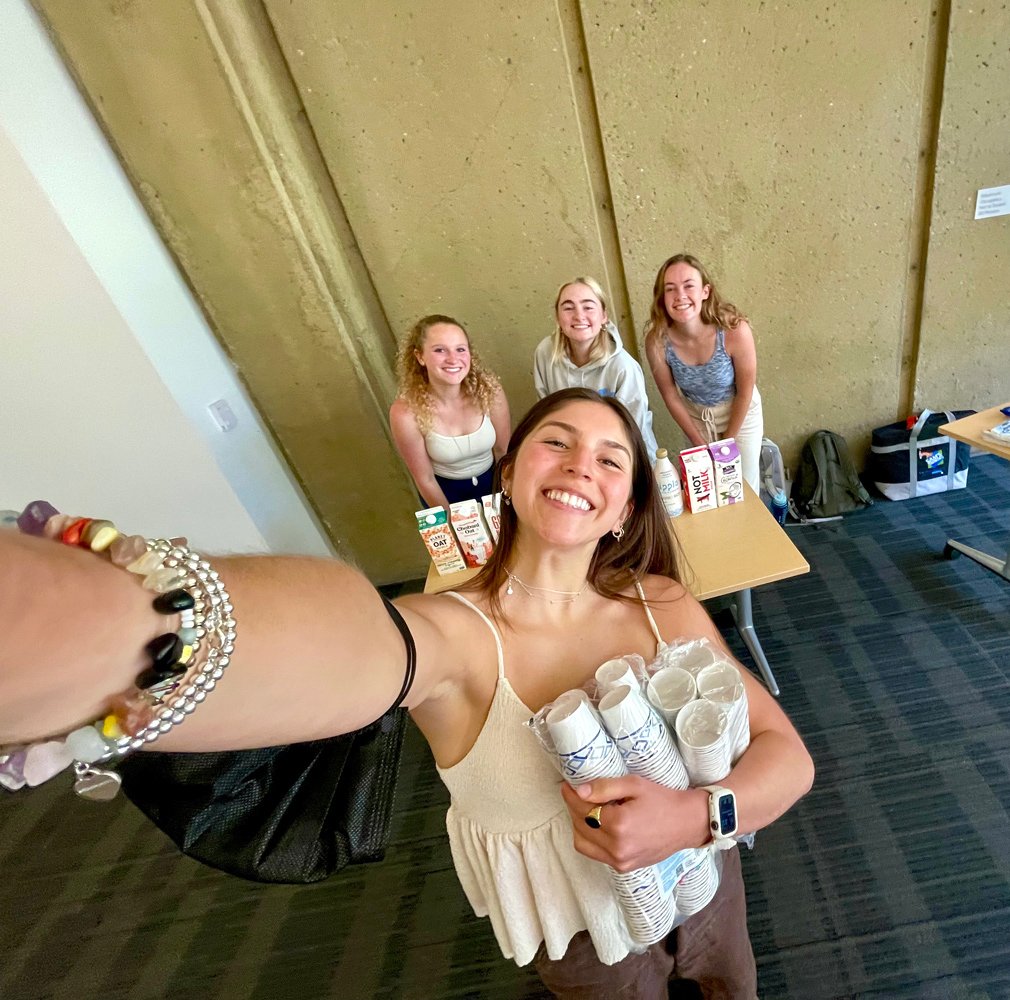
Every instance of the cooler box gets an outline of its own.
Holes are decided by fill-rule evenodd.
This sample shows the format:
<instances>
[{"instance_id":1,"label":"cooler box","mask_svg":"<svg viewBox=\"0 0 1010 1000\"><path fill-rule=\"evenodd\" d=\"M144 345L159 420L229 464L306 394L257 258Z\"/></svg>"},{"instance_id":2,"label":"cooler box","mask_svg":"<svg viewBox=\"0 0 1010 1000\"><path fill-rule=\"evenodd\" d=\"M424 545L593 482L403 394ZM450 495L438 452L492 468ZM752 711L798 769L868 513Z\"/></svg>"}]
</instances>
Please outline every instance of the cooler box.
<instances>
[{"instance_id":1,"label":"cooler box","mask_svg":"<svg viewBox=\"0 0 1010 1000\"><path fill-rule=\"evenodd\" d=\"M941 425L971 414L973 410L937 411L923 410L912 429L903 421L876 428L872 432L870 453L867 463L867 476L884 496L892 500L902 500L966 487L970 457L970 446L939 434L938 429Z\"/></svg>"}]
</instances>

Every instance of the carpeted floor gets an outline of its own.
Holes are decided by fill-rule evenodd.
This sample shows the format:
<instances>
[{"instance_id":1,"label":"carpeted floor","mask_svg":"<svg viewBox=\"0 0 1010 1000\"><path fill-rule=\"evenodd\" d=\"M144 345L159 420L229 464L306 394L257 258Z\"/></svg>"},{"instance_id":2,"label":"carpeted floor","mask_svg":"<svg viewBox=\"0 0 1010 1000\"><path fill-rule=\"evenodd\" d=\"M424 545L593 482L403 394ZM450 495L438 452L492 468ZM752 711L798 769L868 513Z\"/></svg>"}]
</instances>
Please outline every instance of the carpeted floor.
<instances>
[{"instance_id":1,"label":"carpeted floor","mask_svg":"<svg viewBox=\"0 0 1010 1000\"><path fill-rule=\"evenodd\" d=\"M1010 997L1010 586L965 558L949 563L939 556L948 533L1002 555L1010 535L1010 469L990 455L974 460L968 490L900 504L881 503L836 525L789 529L813 566L811 575L761 589L755 594L756 623L783 690L782 702L805 737L819 767L815 788L790 814L759 835L756 849L743 858L762 997L804 1000L845 997L976 1000ZM0 907L5 946L0 971L0 996L6 1000L178 998L272 1000L328 998L527 998L541 995L534 975L502 960L486 922L471 916L452 870L444 832L445 796L422 740L411 730L403 769L393 841L387 860L309 887L261 887L236 881L182 858L125 802L102 806L80 802L62 787L0 797ZM746 664L747 656L723 614L718 621Z\"/></svg>"}]
</instances>

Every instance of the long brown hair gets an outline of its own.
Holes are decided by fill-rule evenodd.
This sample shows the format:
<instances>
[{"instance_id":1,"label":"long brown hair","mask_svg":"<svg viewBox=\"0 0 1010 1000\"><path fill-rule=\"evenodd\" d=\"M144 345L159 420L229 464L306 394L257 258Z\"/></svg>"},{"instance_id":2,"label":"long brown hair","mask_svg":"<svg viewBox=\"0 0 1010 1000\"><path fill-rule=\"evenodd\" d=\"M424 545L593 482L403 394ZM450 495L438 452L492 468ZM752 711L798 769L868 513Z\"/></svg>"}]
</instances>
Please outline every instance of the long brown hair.
<instances>
[{"instance_id":1,"label":"long brown hair","mask_svg":"<svg viewBox=\"0 0 1010 1000\"><path fill-rule=\"evenodd\" d=\"M649 320L646 325L645 335L648 340L662 339L666 330L672 324L672 320L665 306L665 275L668 268L675 264L684 263L698 271L703 286L708 285L710 289L709 297L701 304L701 318L704 323L726 329L735 329L741 321L746 321L746 317L733 304L723 300L719 294L711 277L701 262L689 253L678 253L667 259L658 270L654 284L652 301Z\"/></svg>"},{"instance_id":2,"label":"long brown hair","mask_svg":"<svg viewBox=\"0 0 1010 1000\"><path fill-rule=\"evenodd\" d=\"M646 447L635 419L619 400L582 388L567 388L544 397L527 412L512 434L507 451L495 468L494 491L500 490L503 477L513 470L518 450L525 440L548 416L569 403L585 401L608 407L620 417L632 448L632 509L624 523L624 535L619 541L608 531L599 541L587 574L589 584L604 597L639 603L639 597L623 594L629 586L649 573L662 575L680 583L681 578L677 548L669 527L668 518L657 490ZM487 593L492 614L498 620L506 618L501 604L500 591L508 576L518 535L518 519L513 507L502 502L498 541L488 562L466 588Z\"/></svg>"},{"instance_id":3,"label":"long brown hair","mask_svg":"<svg viewBox=\"0 0 1010 1000\"><path fill-rule=\"evenodd\" d=\"M470 350L470 368L461 385L462 393L476 403L482 413L489 414L500 385L498 377L484 366L472 346L468 332L458 320L442 314L431 314L418 320L403 339L397 357L398 394L407 404L416 419L419 431L425 435L432 429L434 406L427 370L417 359L417 353L422 352L428 331L435 325L442 324L455 326L463 332Z\"/></svg>"}]
</instances>

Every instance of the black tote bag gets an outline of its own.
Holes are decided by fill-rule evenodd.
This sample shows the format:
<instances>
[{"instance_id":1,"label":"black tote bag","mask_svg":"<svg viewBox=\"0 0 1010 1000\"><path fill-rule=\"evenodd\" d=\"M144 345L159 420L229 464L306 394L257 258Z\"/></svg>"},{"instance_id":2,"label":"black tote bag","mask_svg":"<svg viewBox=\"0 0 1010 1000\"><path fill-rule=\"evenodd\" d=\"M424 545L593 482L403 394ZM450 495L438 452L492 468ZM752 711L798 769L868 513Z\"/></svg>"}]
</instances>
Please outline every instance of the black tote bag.
<instances>
[{"instance_id":1,"label":"black tote bag","mask_svg":"<svg viewBox=\"0 0 1010 1000\"><path fill-rule=\"evenodd\" d=\"M403 635L407 648L407 667L402 690L393 706L379 719L361 730L322 740L250 750L203 753L140 752L125 759L118 768L127 797L189 857L238 877L266 883L311 883L325 878L349 864L381 860L387 844L401 751L406 724L406 711L398 708L413 682L416 654L412 636L398 611L386 600L386 608Z\"/></svg>"}]
</instances>

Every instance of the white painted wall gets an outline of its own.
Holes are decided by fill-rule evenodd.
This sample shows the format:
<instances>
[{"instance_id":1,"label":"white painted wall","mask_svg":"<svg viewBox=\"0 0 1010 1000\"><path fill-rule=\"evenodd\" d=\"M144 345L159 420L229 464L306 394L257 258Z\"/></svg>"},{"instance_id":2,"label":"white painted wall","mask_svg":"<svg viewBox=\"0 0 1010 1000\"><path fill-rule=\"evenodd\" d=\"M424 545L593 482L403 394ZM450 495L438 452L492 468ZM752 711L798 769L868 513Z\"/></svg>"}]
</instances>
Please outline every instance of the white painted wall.
<instances>
[{"instance_id":1,"label":"white painted wall","mask_svg":"<svg viewBox=\"0 0 1010 1000\"><path fill-rule=\"evenodd\" d=\"M63 510L107 516L128 530L149 534L183 534L208 551L274 551L326 555L333 551L250 402L27 0L6 0L0 7L0 209L5 247L0 255L0 328L5 346L0 364L0 509L44 496ZM237 417L236 429L224 434L212 420L206 405L223 397Z\"/></svg>"}]
</instances>

